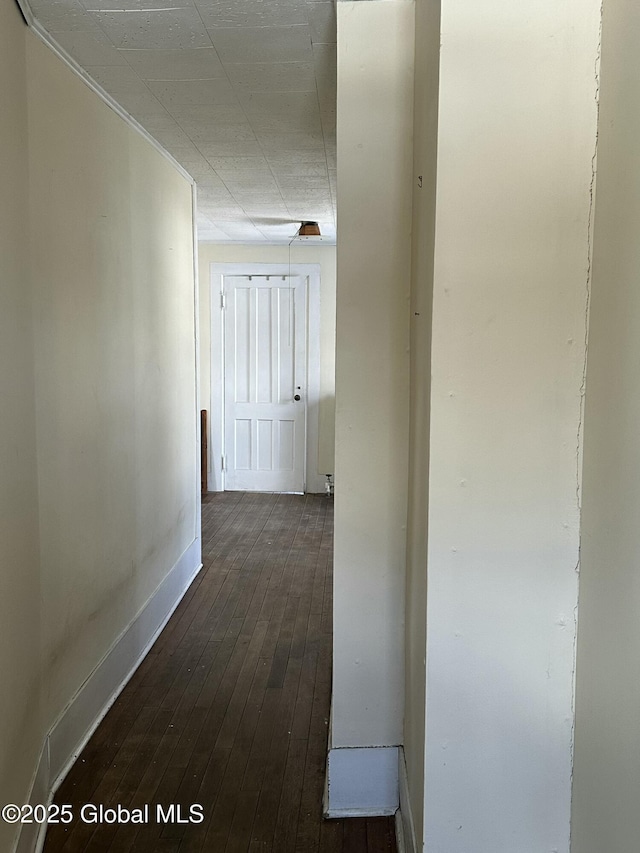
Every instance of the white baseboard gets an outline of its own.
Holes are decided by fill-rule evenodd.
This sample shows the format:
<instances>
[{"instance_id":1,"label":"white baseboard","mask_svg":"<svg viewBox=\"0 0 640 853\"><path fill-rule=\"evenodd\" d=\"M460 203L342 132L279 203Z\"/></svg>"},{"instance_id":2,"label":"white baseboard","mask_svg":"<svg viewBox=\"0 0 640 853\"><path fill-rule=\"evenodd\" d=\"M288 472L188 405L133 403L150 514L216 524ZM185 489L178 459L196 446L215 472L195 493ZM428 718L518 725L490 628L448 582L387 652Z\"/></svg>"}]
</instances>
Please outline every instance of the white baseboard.
<instances>
[{"instance_id":1,"label":"white baseboard","mask_svg":"<svg viewBox=\"0 0 640 853\"><path fill-rule=\"evenodd\" d=\"M329 751L328 759L325 816L330 818L376 816L381 815L394 815L399 806L398 773L398 746L391 747L335 748Z\"/></svg>"},{"instance_id":2,"label":"white baseboard","mask_svg":"<svg viewBox=\"0 0 640 853\"><path fill-rule=\"evenodd\" d=\"M201 568L201 541L198 537L188 547L157 589L86 680L50 730L44 742L29 801L32 805L50 802L55 792L102 720L151 648ZM14 853L39 853L43 848L46 826L24 824Z\"/></svg>"},{"instance_id":3,"label":"white baseboard","mask_svg":"<svg viewBox=\"0 0 640 853\"><path fill-rule=\"evenodd\" d=\"M419 853L416 841L415 830L409 795L408 780L404 753L404 749L400 746L398 755L399 787L399 808L396 814L396 833L398 853Z\"/></svg>"}]
</instances>

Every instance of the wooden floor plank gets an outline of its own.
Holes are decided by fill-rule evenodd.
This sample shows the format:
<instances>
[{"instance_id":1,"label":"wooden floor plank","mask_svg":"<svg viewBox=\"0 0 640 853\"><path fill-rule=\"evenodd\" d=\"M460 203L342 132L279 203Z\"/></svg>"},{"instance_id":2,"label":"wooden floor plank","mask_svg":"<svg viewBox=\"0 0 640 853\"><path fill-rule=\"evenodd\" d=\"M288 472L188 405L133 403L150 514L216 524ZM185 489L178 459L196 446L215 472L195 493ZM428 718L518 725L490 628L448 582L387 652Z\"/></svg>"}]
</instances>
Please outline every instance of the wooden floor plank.
<instances>
[{"instance_id":1,"label":"wooden floor plank","mask_svg":"<svg viewBox=\"0 0 640 853\"><path fill-rule=\"evenodd\" d=\"M366 819L361 818L344 821L343 842L343 851L351 853L368 853Z\"/></svg>"},{"instance_id":2,"label":"wooden floor plank","mask_svg":"<svg viewBox=\"0 0 640 853\"><path fill-rule=\"evenodd\" d=\"M390 851L395 850L395 839L389 819L381 817L366 818L367 828L367 845L368 853L390 853Z\"/></svg>"},{"instance_id":3,"label":"wooden floor plank","mask_svg":"<svg viewBox=\"0 0 640 853\"><path fill-rule=\"evenodd\" d=\"M337 851L348 850L343 847L344 841L344 820L323 820L320 829L320 844L319 849L320 853L334 853Z\"/></svg>"},{"instance_id":4,"label":"wooden floor plank","mask_svg":"<svg viewBox=\"0 0 640 853\"><path fill-rule=\"evenodd\" d=\"M150 809L149 824L84 824L77 819L71 825L50 827L45 842L45 853L293 853L396 853L393 818L324 821L321 814L331 689L333 502L323 496L233 493L210 494L203 503L203 568L150 652L110 710L56 794L56 802L73 804L76 818L83 803L102 803L106 808ZM173 821L156 821L158 805L167 810L174 803ZM189 823L190 806L202 805L203 822Z\"/></svg>"}]
</instances>

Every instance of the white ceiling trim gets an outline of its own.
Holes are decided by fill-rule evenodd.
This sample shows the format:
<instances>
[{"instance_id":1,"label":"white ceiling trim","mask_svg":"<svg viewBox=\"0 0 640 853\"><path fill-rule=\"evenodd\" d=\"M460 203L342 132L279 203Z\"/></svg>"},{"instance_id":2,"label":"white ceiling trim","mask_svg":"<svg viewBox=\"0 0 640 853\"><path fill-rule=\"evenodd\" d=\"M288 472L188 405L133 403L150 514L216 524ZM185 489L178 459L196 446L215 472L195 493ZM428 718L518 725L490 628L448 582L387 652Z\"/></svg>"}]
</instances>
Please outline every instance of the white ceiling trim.
<instances>
[{"instance_id":1,"label":"white ceiling trim","mask_svg":"<svg viewBox=\"0 0 640 853\"><path fill-rule=\"evenodd\" d=\"M35 17L30 7L28 0L16 0L29 27L87 86L111 109L136 132L141 136L171 164L191 185L195 185L195 180L183 166L132 116L83 69L73 57L69 55L65 49L61 47Z\"/></svg>"},{"instance_id":2,"label":"white ceiling trim","mask_svg":"<svg viewBox=\"0 0 640 853\"><path fill-rule=\"evenodd\" d=\"M293 237L301 220L317 220L330 241L335 241L336 198L335 147L335 0L32 0L17 0L30 27L107 105L167 159L185 178L199 186L198 227L202 239L281 245Z\"/></svg>"}]
</instances>

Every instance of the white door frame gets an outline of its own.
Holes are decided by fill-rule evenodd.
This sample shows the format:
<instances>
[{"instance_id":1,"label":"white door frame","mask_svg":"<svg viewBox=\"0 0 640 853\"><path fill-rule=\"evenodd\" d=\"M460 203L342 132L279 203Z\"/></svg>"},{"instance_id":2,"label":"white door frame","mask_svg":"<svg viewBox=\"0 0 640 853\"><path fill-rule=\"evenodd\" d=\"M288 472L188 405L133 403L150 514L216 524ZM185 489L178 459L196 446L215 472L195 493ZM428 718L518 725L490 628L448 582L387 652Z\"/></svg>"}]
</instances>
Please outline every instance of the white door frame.
<instances>
[{"instance_id":1,"label":"white door frame","mask_svg":"<svg viewBox=\"0 0 640 853\"><path fill-rule=\"evenodd\" d=\"M324 492L324 475L318 473L320 378L320 264L232 263L210 263L211 344L211 408L208 421L210 426L209 447L209 491L224 491L224 472L221 467L224 448L224 329L221 299L224 275L300 276L307 279L307 364L305 488L305 492Z\"/></svg>"}]
</instances>

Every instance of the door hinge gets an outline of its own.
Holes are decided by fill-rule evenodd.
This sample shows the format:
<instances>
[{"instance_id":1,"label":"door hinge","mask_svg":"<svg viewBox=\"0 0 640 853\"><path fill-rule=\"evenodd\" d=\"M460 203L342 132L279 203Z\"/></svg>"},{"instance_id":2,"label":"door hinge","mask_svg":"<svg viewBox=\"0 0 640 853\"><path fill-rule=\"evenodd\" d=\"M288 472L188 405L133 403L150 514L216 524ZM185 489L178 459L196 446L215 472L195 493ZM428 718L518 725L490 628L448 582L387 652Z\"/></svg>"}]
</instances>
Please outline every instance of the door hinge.
<instances>
[{"instance_id":1,"label":"door hinge","mask_svg":"<svg viewBox=\"0 0 640 853\"><path fill-rule=\"evenodd\" d=\"M220 298L220 306L223 311L226 307L226 303L225 294L221 291Z\"/></svg>"},{"instance_id":2,"label":"door hinge","mask_svg":"<svg viewBox=\"0 0 640 853\"><path fill-rule=\"evenodd\" d=\"M226 462L224 454L221 458L221 469L222 471L226 470L226 466L225 462Z\"/></svg>"}]
</instances>

